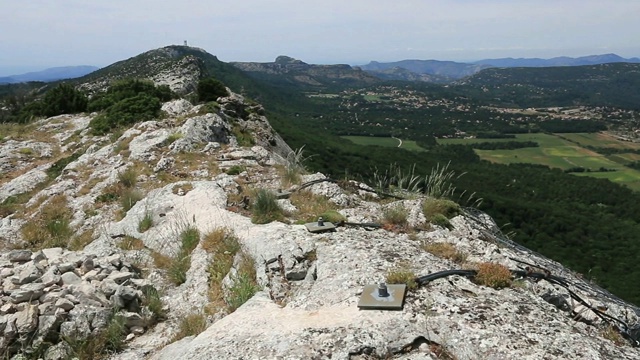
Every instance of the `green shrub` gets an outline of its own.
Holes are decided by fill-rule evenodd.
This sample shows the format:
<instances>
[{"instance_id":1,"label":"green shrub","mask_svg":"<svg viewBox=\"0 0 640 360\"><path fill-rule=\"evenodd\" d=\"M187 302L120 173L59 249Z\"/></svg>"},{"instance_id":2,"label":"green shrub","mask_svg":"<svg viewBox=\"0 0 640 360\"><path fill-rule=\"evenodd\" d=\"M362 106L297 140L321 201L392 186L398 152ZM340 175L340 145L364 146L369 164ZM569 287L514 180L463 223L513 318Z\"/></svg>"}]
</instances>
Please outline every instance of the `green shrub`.
<instances>
[{"instance_id":1,"label":"green shrub","mask_svg":"<svg viewBox=\"0 0 640 360\"><path fill-rule=\"evenodd\" d=\"M90 122L90 126L94 135L103 135L108 133L112 129L120 127L129 126L137 122L150 120L160 115L161 102L169 100L175 96L167 86L154 86L151 82L136 80L124 80L114 84L108 89L106 93L98 95L92 99L88 106L88 111L99 111L104 110L104 113L97 116Z\"/></svg>"},{"instance_id":2,"label":"green shrub","mask_svg":"<svg viewBox=\"0 0 640 360\"><path fill-rule=\"evenodd\" d=\"M433 216L437 214L441 214L449 219L461 214L462 210L458 204L450 200L444 199L428 198L424 200L422 208L424 216L429 220Z\"/></svg>"},{"instance_id":3,"label":"green shrub","mask_svg":"<svg viewBox=\"0 0 640 360\"><path fill-rule=\"evenodd\" d=\"M27 242L28 247L34 249L40 249L50 247L67 247L69 241L73 235L73 231L70 226L72 217L72 213L67 206L67 198L63 195L56 195L47 202L36 216L22 226L21 231L23 239Z\"/></svg>"},{"instance_id":4,"label":"green shrub","mask_svg":"<svg viewBox=\"0 0 640 360\"><path fill-rule=\"evenodd\" d=\"M231 167L225 172L229 175L237 175L245 171L247 169L243 166L237 165L235 165Z\"/></svg>"},{"instance_id":5,"label":"green shrub","mask_svg":"<svg viewBox=\"0 0 640 360\"><path fill-rule=\"evenodd\" d=\"M122 238L118 244L118 247L123 250L140 250L144 248L144 244L143 241L137 238L128 235L123 238Z\"/></svg>"},{"instance_id":6,"label":"green shrub","mask_svg":"<svg viewBox=\"0 0 640 360\"><path fill-rule=\"evenodd\" d=\"M346 221L346 217L335 210L329 210L320 214L320 217L322 217L324 221L330 222L335 224L342 221Z\"/></svg>"},{"instance_id":7,"label":"green shrub","mask_svg":"<svg viewBox=\"0 0 640 360\"><path fill-rule=\"evenodd\" d=\"M252 222L258 224L263 224L282 219L284 214L282 209L277 202L277 199L274 193L265 189L259 189L257 192L253 201L252 211L253 209L252 218Z\"/></svg>"},{"instance_id":8,"label":"green shrub","mask_svg":"<svg viewBox=\"0 0 640 360\"><path fill-rule=\"evenodd\" d=\"M216 101L218 97L225 97L229 95L227 90L223 83L216 79L212 77L208 77L200 80L197 86L197 90L199 102L203 102Z\"/></svg>"},{"instance_id":9,"label":"green shrub","mask_svg":"<svg viewBox=\"0 0 640 360\"><path fill-rule=\"evenodd\" d=\"M163 143L164 146L168 146L170 145L179 139L183 138L183 134L178 132L176 132L171 134L167 137L167 138Z\"/></svg>"},{"instance_id":10,"label":"green shrub","mask_svg":"<svg viewBox=\"0 0 640 360\"><path fill-rule=\"evenodd\" d=\"M234 123L232 127L232 133L235 137L237 141L239 146L249 147L255 145L255 141L250 130L242 127L238 123Z\"/></svg>"},{"instance_id":11,"label":"green shrub","mask_svg":"<svg viewBox=\"0 0 640 360\"><path fill-rule=\"evenodd\" d=\"M434 225L440 226L447 229L452 230L453 226L452 225L447 217L441 214L436 214L431 217L430 222Z\"/></svg>"},{"instance_id":12,"label":"green shrub","mask_svg":"<svg viewBox=\"0 0 640 360\"><path fill-rule=\"evenodd\" d=\"M86 111L88 102L87 97L80 91L76 90L72 85L62 83L56 86L45 94L42 105L41 114L49 117L64 114L72 114Z\"/></svg>"}]
</instances>

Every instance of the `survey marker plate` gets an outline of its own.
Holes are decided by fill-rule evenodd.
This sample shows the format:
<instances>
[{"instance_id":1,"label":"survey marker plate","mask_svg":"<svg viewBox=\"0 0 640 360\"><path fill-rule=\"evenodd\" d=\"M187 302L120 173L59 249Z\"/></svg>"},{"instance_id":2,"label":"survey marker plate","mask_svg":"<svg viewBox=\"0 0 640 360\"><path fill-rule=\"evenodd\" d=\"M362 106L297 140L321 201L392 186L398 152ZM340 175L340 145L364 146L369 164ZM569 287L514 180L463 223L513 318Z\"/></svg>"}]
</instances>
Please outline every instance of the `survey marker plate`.
<instances>
[{"instance_id":1,"label":"survey marker plate","mask_svg":"<svg viewBox=\"0 0 640 360\"><path fill-rule=\"evenodd\" d=\"M379 296L378 285L365 285L362 294L358 303L358 308L372 310L402 310L404 305L404 301L406 293L406 284L387 284L387 291L390 296L384 297Z\"/></svg>"}]
</instances>

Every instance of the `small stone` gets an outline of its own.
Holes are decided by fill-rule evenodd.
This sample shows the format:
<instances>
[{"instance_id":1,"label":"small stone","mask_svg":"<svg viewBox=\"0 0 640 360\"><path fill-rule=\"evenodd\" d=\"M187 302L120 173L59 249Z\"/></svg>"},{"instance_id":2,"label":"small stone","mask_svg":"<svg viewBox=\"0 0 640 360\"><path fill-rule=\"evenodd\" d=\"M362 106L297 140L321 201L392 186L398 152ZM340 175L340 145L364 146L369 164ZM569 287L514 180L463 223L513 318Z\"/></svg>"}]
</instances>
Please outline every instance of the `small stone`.
<instances>
[{"instance_id":1,"label":"small stone","mask_svg":"<svg viewBox=\"0 0 640 360\"><path fill-rule=\"evenodd\" d=\"M143 327L147 325L147 322L140 314L132 312L124 312L123 314L125 321L126 326L130 328L135 326L139 326Z\"/></svg>"},{"instance_id":2,"label":"small stone","mask_svg":"<svg viewBox=\"0 0 640 360\"><path fill-rule=\"evenodd\" d=\"M18 272L16 276L12 277L12 282L15 284L20 285L32 282L36 280L41 276L42 272L40 268L33 263L30 263L25 266Z\"/></svg>"},{"instance_id":3,"label":"small stone","mask_svg":"<svg viewBox=\"0 0 640 360\"><path fill-rule=\"evenodd\" d=\"M66 286L74 284L80 284L83 280L77 275L73 272L66 272L61 275L61 278L62 284Z\"/></svg>"},{"instance_id":4,"label":"small stone","mask_svg":"<svg viewBox=\"0 0 640 360\"><path fill-rule=\"evenodd\" d=\"M117 254L109 256L106 259L107 262L114 266L119 268L121 266L122 260L121 256L120 254Z\"/></svg>"},{"instance_id":5,"label":"small stone","mask_svg":"<svg viewBox=\"0 0 640 360\"><path fill-rule=\"evenodd\" d=\"M10 303L6 303L0 306L0 314L2 314L2 315L14 313L16 310L14 305Z\"/></svg>"},{"instance_id":6,"label":"small stone","mask_svg":"<svg viewBox=\"0 0 640 360\"><path fill-rule=\"evenodd\" d=\"M135 338L135 334L131 333L130 333L126 336L125 341L128 342L134 339Z\"/></svg>"},{"instance_id":7,"label":"small stone","mask_svg":"<svg viewBox=\"0 0 640 360\"><path fill-rule=\"evenodd\" d=\"M16 304L29 301L36 300L43 295L44 284L39 283L33 283L24 285L20 288L12 291L10 296L12 303Z\"/></svg>"},{"instance_id":8,"label":"small stone","mask_svg":"<svg viewBox=\"0 0 640 360\"><path fill-rule=\"evenodd\" d=\"M34 305L30 305L23 310L15 314L16 318L16 326L19 334L26 334L33 331L37 329L38 323L38 306Z\"/></svg>"},{"instance_id":9,"label":"small stone","mask_svg":"<svg viewBox=\"0 0 640 360\"><path fill-rule=\"evenodd\" d=\"M31 260L32 252L28 250L13 250L8 253L8 257L9 261L14 262L24 262L29 261Z\"/></svg>"},{"instance_id":10,"label":"small stone","mask_svg":"<svg viewBox=\"0 0 640 360\"><path fill-rule=\"evenodd\" d=\"M41 250L44 255L49 262L50 263L57 261L61 258L64 252L63 248L58 247L56 248L49 248Z\"/></svg>"},{"instance_id":11,"label":"small stone","mask_svg":"<svg viewBox=\"0 0 640 360\"><path fill-rule=\"evenodd\" d=\"M97 277L100 272L100 270L98 269L94 269L85 273L82 277L82 279L87 281L96 280L100 281Z\"/></svg>"},{"instance_id":12,"label":"small stone","mask_svg":"<svg viewBox=\"0 0 640 360\"><path fill-rule=\"evenodd\" d=\"M114 271L106 278L112 280L116 283L121 284L123 283L127 280L131 279L133 276L133 274L126 272Z\"/></svg>"},{"instance_id":13,"label":"small stone","mask_svg":"<svg viewBox=\"0 0 640 360\"><path fill-rule=\"evenodd\" d=\"M58 308L60 308L66 311L69 311L75 307L73 306L75 306L73 302L65 298L60 298L55 302L55 306Z\"/></svg>"},{"instance_id":14,"label":"small stone","mask_svg":"<svg viewBox=\"0 0 640 360\"><path fill-rule=\"evenodd\" d=\"M85 258L82 264L82 269L84 273L86 273L94 269L95 265L94 264L94 260L92 257L88 257L86 258Z\"/></svg>"},{"instance_id":15,"label":"small stone","mask_svg":"<svg viewBox=\"0 0 640 360\"><path fill-rule=\"evenodd\" d=\"M66 262L58 265L58 269L61 274L63 274L74 270L75 268L75 264L67 262Z\"/></svg>"},{"instance_id":16,"label":"small stone","mask_svg":"<svg viewBox=\"0 0 640 360\"><path fill-rule=\"evenodd\" d=\"M58 309L53 303L49 302L49 303L40 304L39 307L39 311L40 315L55 315L57 309Z\"/></svg>"},{"instance_id":17,"label":"small stone","mask_svg":"<svg viewBox=\"0 0 640 360\"><path fill-rule=\"evenodd\" d=\"M122 285L120 286L119 286L116 292L116 295L121 297L124 301L130 301L138 297L138 295L136 291L132 288L128 286L124 286Z\"/></svg>"},{"instance_id":18,"label":"small stone","mask_svg":"<svg viewBox=\"0 0 640 360\"><path fill-rule=\"evenodd\" d=\"M45 260L48 258L44 255L43 251L38 251L34 253L33 253L31 257L31 260L34 262L39 262L43 260Z\"/></svg>"},{"instance_id":19,"label":"small stone","mask_svg":"<svg viewBox=\"0 0 640 360\"><path fill-rule=\"evenodd\" d=\"M47 349L44 355L44 360L64 360L72 358L73 349L71 347L68 343L64 341L60 341L60 342L52 346Z\"/></svg>"},{"instance_id":20,"label":"small stone","mask_svg":"<svg viewBox=\"0 0 640 360\"><path fill-rule=\"evenodd\" d=\"M130 328L130 332L135 335L141 335L145 333L144 327L138 326L133 326Z\"/></svg>"},{"instance_id":21,"label":"small stone","mask_svg":"<svg viewBox=\"0 0 640 360\"><path fill-rule=\"evenodd\" d=\"M51 267L47 272L45 272L40 279L40 281L46 286L44 287L48 287L52 285L59 284L61 281L61 276L57 274L53 271L51 271Z\"/></svg>"},{"instance_id":22,"label":"small stone","mask_svg":"<svg viewBox=\"0 0 640 360\"><path fill-rule=\"evenodd\" d=\"M74 304L79 304L80 302L75 296L71 294L67 294L66 296L65 294L65 298L72 302Z\"/></svg>"},{"instance_id":23,"label":"small stone","mask_svg":"<svg viewBox=\"0 0 640 360\"><path fill-rule=\"evenodd\" d=\"M0 278L6 278L14 275L15 273L13 268L2 268L0 271Z\"/></svg>"}]
</instances>

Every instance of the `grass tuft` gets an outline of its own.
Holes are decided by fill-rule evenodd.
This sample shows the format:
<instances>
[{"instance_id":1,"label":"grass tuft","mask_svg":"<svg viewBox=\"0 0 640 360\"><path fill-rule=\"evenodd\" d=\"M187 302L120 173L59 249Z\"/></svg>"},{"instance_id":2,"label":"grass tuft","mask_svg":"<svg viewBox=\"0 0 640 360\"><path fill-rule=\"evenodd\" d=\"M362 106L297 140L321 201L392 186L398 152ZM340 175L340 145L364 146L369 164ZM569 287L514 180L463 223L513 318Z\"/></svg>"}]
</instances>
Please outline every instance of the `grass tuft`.
<instances>
[{"instance_id":1,"label":"grass tuft","mask_svg":"<svg viewBox=\"0 0 640 360\"><path fill-rule=\"evenodd\" d=\"M153 216L150 212L146 211L142 219L140 221L138 225L138 232L142 233L150 229L154 224L153 220Z\"/></svg>"},{"instance_id":2,"label":"grass tuft","mask_svg":"<svg viewBox=\"0 0 640 360\"><path fill-rule=\"evenodd\" d=\"M456 263L461 264L465 263L468 255L465 253L458 250L453 244L444 242L436 242L434 243L429 243L424 245L424 249L428 252L438 257L450 260Z\"/></svg>"},{"instance_id":3,"label":"grass tuft","mask_svg":"<svg viewBox=\"0 0 640 360\"><path fill-rule=\"evenodd\" d=\"M72 214L67 205L67 198L63 195L56 195L49 200L42 208L39 214L24 225L21 229L22 236L26 243L27 247L37 250L49 247L67 247L73 235L73 231L70 226Z\"/></svg>"},{"instance_id":4,"label":"grass tuft","mask_svg":"<svg viewBox=\"0 0 640 360\"><path fill-rule=\"evenodd\" d=\"M284 212L277 202L275 194L267 189L261 189L257 191L253 200L252 213L252 222L256 224L265 224L274 221L284 219Z\"/></svg>"},{"instance_id":5,"label":"grass tuft","mask_svg":"<svg viewBox=\"0 0 640 360\"><path fill-rule=\"evenodd\" d=\"M386 284L406 284L408 289L412 290L417 288L417 284L415 280L417 276L414 272L410 270L405 267L399 267L397 268L391 269L387 272L386 279Z\"/></svg>"},{"instance_id":6,"label":"grass tuft","mask_svg":"<svg viewBox=\"0 0 640 360\"><path fill-rule=\"evenodd\" d=\"M174 342L189 336L194 336L199 334L206 330L207 326L207 319L205 314L199 313L192 313L182 318L182 320L180 323L178 331L174 336L172 340Z\"/></svg>"}]
</instances>

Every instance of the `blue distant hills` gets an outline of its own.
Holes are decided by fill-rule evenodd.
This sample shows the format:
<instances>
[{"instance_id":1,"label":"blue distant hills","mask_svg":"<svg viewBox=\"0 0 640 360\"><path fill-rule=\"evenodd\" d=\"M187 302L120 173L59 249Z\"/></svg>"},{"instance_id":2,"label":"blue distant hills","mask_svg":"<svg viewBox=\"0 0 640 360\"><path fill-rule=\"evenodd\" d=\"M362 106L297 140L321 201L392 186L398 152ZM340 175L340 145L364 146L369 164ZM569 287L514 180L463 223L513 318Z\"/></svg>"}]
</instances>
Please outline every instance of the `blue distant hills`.
<instances>
[{"instance_id":1,"label":"blue distant hills","mask_svg":"<svg viewBox=\"0 0 640 360\"><path fill-rule=\"evenodd\" d=\"M0 84L5 84L20 83L34 81L48 82L66 79L70 79L84 76L99 69L99 67L83 65L81 66L70 66L49 68L41 71L31 72L15 75L0 77Z\"/></svg>"},{"instance_id":2,"label":"blue distant hills","mask_svg":"<svg viewBox=\"0 0 640 360\"><path fill-rule=\"evenodd\" d=\"M385 79L406 80L415 80L421 77L426 81L445 82L458 79L472 75L484 69L498 67L506 68L517 67L550 67L573 66L595 65L609 63L640 63L640 58L624 58L614 54L603 54L601 55L593 55L574 58L570 57L557 57L549 59L533 58L507 58L487 59L468 63L448 61L430 60L406 60L384 63L372 61L368 64L359 66L363 70L371 74Z\"/></svg>"}]
</instances>

